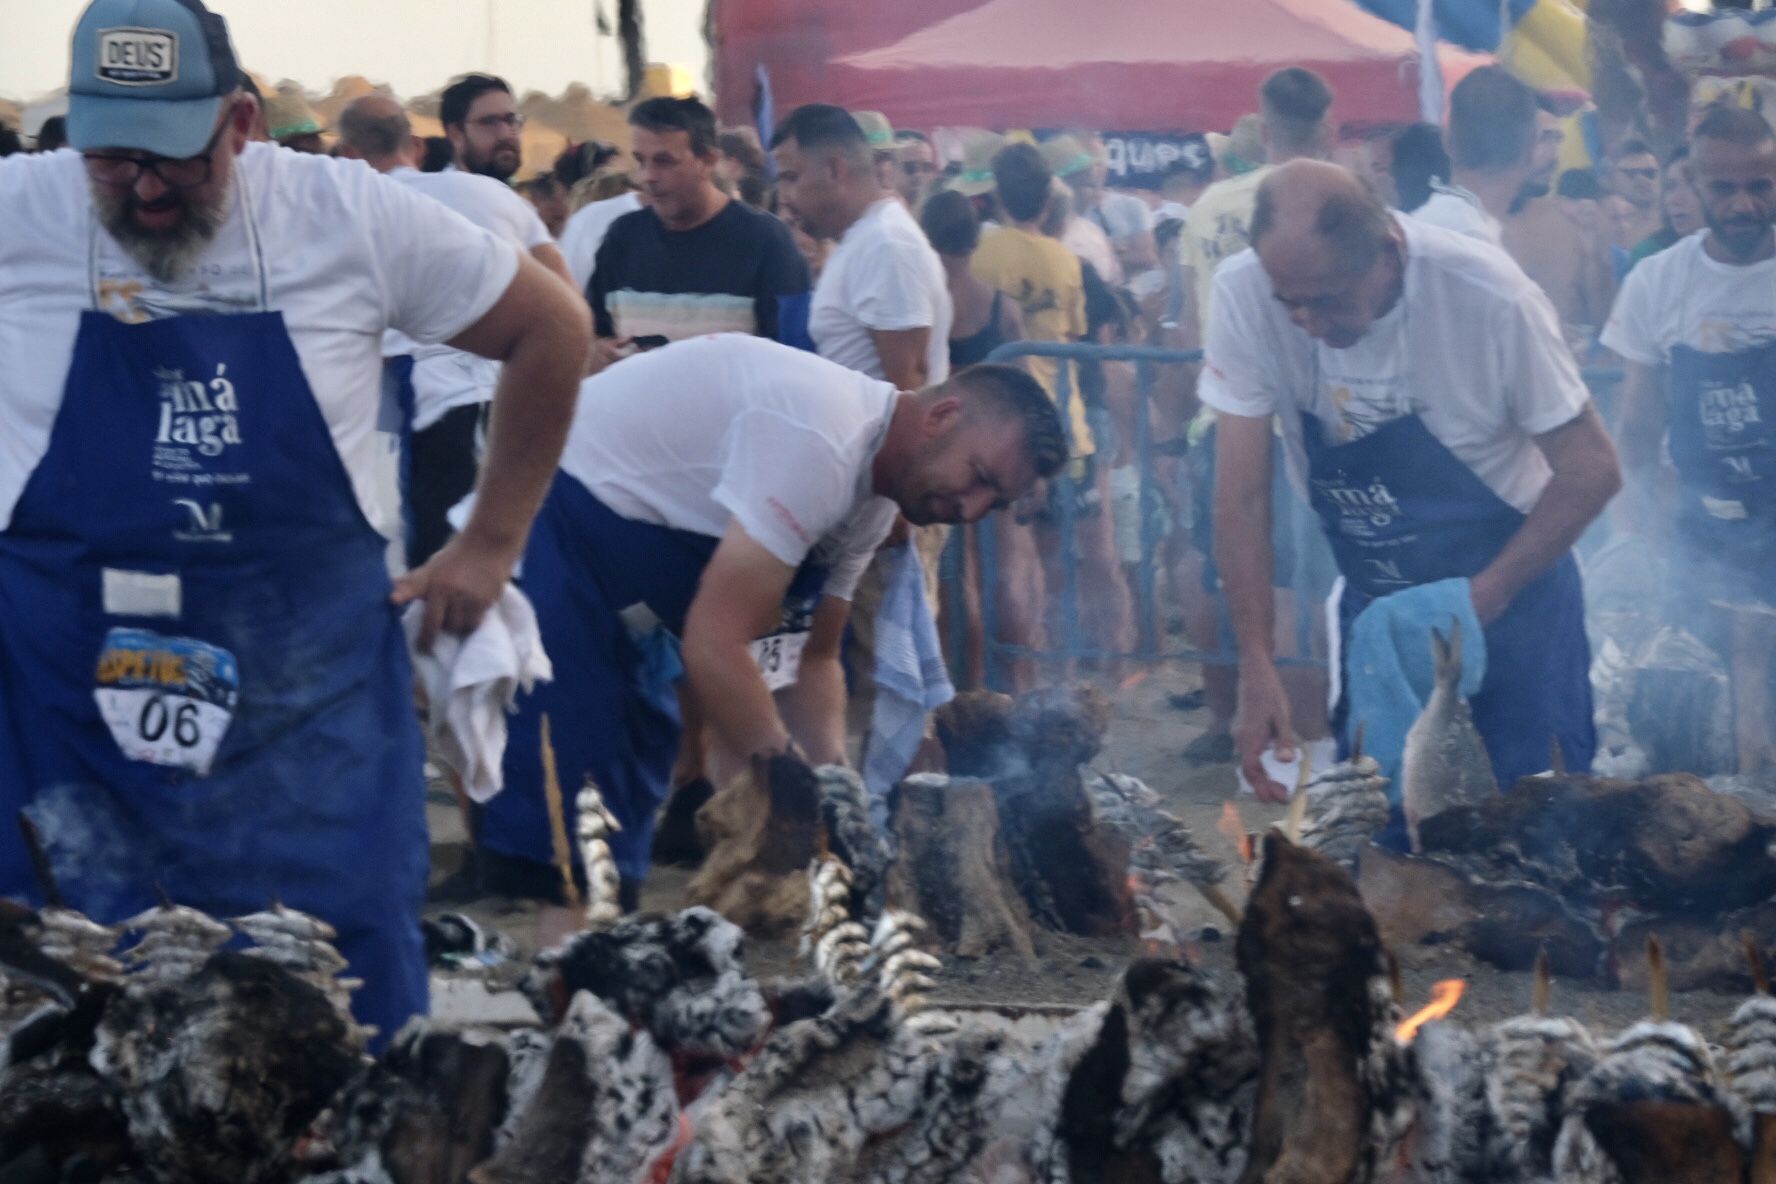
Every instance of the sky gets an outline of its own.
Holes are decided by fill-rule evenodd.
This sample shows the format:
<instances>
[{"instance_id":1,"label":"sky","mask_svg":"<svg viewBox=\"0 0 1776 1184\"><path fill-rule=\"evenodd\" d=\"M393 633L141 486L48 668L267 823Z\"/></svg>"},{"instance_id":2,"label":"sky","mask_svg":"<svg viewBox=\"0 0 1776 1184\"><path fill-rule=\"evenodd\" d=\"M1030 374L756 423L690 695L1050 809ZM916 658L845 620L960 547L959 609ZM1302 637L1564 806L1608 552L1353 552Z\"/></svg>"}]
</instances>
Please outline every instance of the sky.
<instances>
[{"instance_id":1,"label":"sky","mask_svg":"<svg viewBox=\"0 0 1776 1184\"><path fill-rule=\"evenodd\" d=\"M534 89L557 95L569 82L585 82L600 96L622 85L620 57L615 38L597 35L594 14L601 7L614 27L616 0L206 0L211 9L226 16L241 64L273 82L292 77L312 91L325 92L337 77L358 73L407 97L435 90L456 73L485 69L505 76L519 92ZM66 84L70 31L87 0L0 0L0 97L28 101ZM705 0L643 0L648 60L687 66L700 87L704 85L707 53L702 34Z\"/></svg>"}]
</instances>

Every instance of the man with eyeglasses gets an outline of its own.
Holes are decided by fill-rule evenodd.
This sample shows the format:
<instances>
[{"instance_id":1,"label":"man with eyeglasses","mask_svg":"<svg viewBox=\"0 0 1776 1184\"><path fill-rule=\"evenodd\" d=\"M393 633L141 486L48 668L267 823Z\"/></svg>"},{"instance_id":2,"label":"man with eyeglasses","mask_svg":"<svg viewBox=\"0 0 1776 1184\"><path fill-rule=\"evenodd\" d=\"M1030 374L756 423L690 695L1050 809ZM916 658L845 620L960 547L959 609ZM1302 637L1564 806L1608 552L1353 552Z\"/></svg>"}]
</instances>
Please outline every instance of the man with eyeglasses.
<instances>
[{"instance_id":1,"label":"man with eyeglasses","mask_svg":"<svg viewBox=\"0 0 1776 1184\"><path fill-rule=\"evenodd\" d=\"M359 165L247 142L255 117L223 21L197 0L93 0L74 31L67 152L0 161L0 520L0 815L33 819L68 904L109 923L168 898L226 917L279 901L330 921L360 988L353 1009L386 1038L426 1005L426 969L417 921L428 866L422 764L400 606L423 601L422 646L440 632L469 633L505 586L559 457L590 336L583 306L539 264L440 205ZM387 328L503 361L479 499L466 528L425 565L391 585L384 554L402 527L387 438L405 425L383 396L380 342ZM19 835L0 827L0 896L42 899Z\"/></svg>"},{"instance_id":2,"label":"man with eyeglasses","mask_svg":"<svg viewBox=\"0 0 1776 1184\"><path fill-rule=\"evenodd\" d=\"M526 118L517 111L510 86L504 79L484 74L469 74L453 82L442 94L440 120L455 152L455 168L506 183L518 172L522 162L522 129Z\"/></svg>"},{"instance_id":3,"label":"man with eyeglasses","mask_svg":"<svg viewBox=\"0 0 1776 1184\"><path fill-rule=\"evenodd\" d=\"M1358 177L1329 163L1297 161L1276 168L1259 188L1251 228L1252 247L1216 270L1200 395L1218 413L1213 535L1240 656L1237 740L1245 773L1271 801L1287 797L1259 763L1267 745L1287 762L1297 743L1275 661L1271 604L1271 417L1279 419L1345 581L1338 617L1346 639L1358 614L1379 599L1426 585L1457 580L1431 602L1471 622L1466 648L1470 665L1484 661L1484 680L1469 702L1501 787L1548 768L1552 736L1571 770L1587 770L1595 748L1581 579L1569 549L1621 484L1616 458L1546 297L1503 253L1461 234L1390 213ZM1422 635L1407 654L1428 662L1429 638Z\"/></svg>"},{"instance_id":4,"label":"man with eyeglasses","mask_svg":"<svg viewBox=\"0 0 1776 1184\"><path fill-rule=\"evenodd\" d=\"M1776 765L1776 705L1772 701L1772 676L1776 671L1776 476L1776 134L1762 116L1747 109L1720 105L1706 113L1692 135L1690 162L1708 228L1639 263L1627 276L1601 341L1627 362L1620 437L1629 477L1628 520L1670 552L1668 615L1715 646L1729 663L1739 773L1753 776ZM1665 456L1677 473L1673 491Z\"/></svg>"},{"instance_id":5,"label":"man with eyeglasses","mask_svg":"<svg viewBox=\"0 0 1776 1184\"><path fill-rule=\"evenodd\" d=\"M1607 179L1610 192L1624 200L1628 208L1615 244L1628 251L1662 226L1662 214L1659 203L1659 160L1645 141L1631 138L1622 142L1611 156Z\"/></svg>"}]
</instances>

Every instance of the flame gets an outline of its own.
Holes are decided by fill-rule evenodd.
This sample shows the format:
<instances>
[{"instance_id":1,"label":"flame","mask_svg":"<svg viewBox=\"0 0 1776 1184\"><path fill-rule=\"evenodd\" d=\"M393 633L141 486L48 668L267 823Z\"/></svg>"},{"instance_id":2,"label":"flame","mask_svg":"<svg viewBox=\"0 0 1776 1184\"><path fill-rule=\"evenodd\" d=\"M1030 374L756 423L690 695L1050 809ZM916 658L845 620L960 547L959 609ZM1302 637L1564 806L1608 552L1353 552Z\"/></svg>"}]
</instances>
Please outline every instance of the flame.
<instances>
[{"instance_id":1,"label":"flame","mask_svg":"<svg viewBox=\"0 0 1776 1184\"><path fill-rule=\"evenodd\" d=\"M1133 689L1143 684L1149 678L1149 672L1145 670L1138 670L1121 681L1118 687L1118 692L1125 692Z\"/></svg>"},{"instance_id":2,"label":"flame","mask_svg":"<svg viewBox=\"0 0 1776 1184\"><path fill-rule=\"evenodd\" d=\"M1459 1002L1465 990L1465 980L1453 979L1436 982L1432 988L1432 1001L1398 1026L1395 1031L1396 1039L1403 1044L1412 1041L1421 1027L1430 1021L1443 1018L1452 1012Z\"/></svg>"},{"instance_id":3,"label":"flame","mask_svg":"<svg viewBox=\"0 0 1776 1184\"><path fill-rule=\"evenodd\" d=\"M1242 862L1247 865L1252 864L1255 858L1253 837L1246 829L1236 804L1231 800L1224 802L1223 808L1217 827L1218 832L1228 839L1238 852Z\"/></svg>"}]
</instances>

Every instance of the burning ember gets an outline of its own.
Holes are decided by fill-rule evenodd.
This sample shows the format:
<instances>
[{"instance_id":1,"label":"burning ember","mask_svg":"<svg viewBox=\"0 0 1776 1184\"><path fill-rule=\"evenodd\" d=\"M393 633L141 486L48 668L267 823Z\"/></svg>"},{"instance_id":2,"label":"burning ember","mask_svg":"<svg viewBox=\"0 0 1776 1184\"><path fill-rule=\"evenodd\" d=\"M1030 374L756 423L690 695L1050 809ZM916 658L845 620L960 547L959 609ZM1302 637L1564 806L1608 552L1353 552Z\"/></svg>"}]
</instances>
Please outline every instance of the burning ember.
<instances>
[{"instance_id":1,"label":"burning ember","mask_svg":"<svg viewBox=\"0 0 1776 1184\"><path fill-rule=\"evenodd\" d=\"M1425 1024L1449 1015L1458 1004L1465 990L1465 981L1460 979L1438 981L1433 985L1431 1002L1397 1026L1395 1031L1396 1039L1402 1043L1410 1043Z\"/></svg>"},{"instance_id":2,"label":"burning ember","mask_svg":"<svg viewBox=\"0 0 1776 1184\"><path fill-rule=\"evenodd\" d=\"M1231 800L1224 802L1222 812L1216 828L1238 851L1242 863L1249 865L1253 863L1255 856L1253 837L1246 827L1235 803Z\"/></svg>"}]
</instances>

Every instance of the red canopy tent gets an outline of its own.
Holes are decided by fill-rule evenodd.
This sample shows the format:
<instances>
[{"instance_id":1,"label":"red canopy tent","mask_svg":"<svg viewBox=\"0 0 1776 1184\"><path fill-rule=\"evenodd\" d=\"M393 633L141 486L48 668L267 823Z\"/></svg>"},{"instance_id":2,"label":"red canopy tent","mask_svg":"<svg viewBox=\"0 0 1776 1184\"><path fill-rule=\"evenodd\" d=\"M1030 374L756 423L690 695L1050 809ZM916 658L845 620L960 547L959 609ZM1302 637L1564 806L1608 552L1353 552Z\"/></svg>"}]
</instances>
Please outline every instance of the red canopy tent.
<instances>
[{"instance_id":1,"label":"red canopy tent","mask_svg":"<svg viewBox=\"0 0 1776 1184\"><path fill-rule=\"evenodd\" d=\"M974 125L994 128L1082 126L1123 131L1222 131L1256 107L1258 85L1271 70L1288 65L1306 65L1325 77L1337 95L1332 116L1341 124L1416 120L1418 116L1418 56L1412 34L1340 0L989 0L981 5L908 34L897 42L840 56L826 72L827 101L884 112L898 126ZM1447 86L1487 58L1444 47L1439 54ZM777 112L808 98L778 90Z\"/></svg>"}]
</instances>

